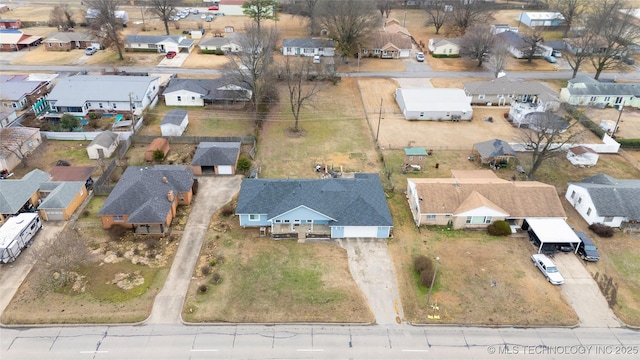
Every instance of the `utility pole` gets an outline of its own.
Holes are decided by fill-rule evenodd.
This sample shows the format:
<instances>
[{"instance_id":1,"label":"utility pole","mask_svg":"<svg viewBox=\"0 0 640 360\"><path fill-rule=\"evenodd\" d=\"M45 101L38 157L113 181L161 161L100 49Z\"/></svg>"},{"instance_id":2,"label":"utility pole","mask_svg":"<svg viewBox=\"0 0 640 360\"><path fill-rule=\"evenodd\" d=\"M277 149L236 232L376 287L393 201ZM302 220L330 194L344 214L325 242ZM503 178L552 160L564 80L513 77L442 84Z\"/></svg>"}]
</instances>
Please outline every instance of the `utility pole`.
<instances>
[{"instance_id":1,"label":"utility pole","mask_svg":"<svg viewBox=\"0 0 640 360\"><path fill-rule=\"evenodd\" d=\"M383 99L381 96L381 100L379 112L379 117L377 127L376 135L375 139L377 143L378 139L380 128L381 121L382 109Z\"/></svg>"},{"instance_id":2,"label":"utility pole","mask_svg":"<svg viewBox=\"0 0 640 360\"><path fill-rule=\"evenodd\" d=\"M619 114L615 125L611 135L612 138L615 138L615 134L618 128L619 123L621 119L621 116L623 112L624 104L624 102L625 104L624 99L621 104L619 106Z\"/></svg>"}]
</instances>

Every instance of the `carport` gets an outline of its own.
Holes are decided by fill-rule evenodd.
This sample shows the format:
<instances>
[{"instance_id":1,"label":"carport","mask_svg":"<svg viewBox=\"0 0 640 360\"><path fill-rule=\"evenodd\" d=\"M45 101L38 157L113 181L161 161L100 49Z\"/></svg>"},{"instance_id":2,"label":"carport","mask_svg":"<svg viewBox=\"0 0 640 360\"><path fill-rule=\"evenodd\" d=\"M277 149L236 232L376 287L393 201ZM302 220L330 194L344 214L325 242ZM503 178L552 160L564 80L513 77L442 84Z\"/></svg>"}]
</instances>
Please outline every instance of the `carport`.
<instances>
[{"instance_id":1,"label":"carport","mask_svg":"<svg viewBox=\"0 0 640 360\"><path fill-rule=\"evenodd\" d=\"M567 245L571 244L577 252L578 245L581 241L572 228L568 225L564 219L560 218L526 218L523 225L523 230L528 230L530 237L534 240L538 240L539 242L538 253L541 253L544 245L546 244Z\"/></svg>"}]
</instances>

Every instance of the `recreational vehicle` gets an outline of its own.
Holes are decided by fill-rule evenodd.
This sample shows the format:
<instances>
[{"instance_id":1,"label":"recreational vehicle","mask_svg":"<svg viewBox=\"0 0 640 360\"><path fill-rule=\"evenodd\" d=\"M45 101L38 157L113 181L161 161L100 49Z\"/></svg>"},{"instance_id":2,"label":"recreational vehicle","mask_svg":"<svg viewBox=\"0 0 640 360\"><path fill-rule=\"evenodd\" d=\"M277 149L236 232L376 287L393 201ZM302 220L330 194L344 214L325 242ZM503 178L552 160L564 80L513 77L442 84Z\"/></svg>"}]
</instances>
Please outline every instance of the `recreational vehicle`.
<instances>
[{"instance_id":1,"label":"recreational vehicle","mask_svg":"<svg viewBox=\"0 0 640 360\"><path fill-rule=\"evenodd\" d=\"M7 263L15 261L24 248L28 247L32 243L35 236L42 227L42 222L38 213L22 213L6 220L4 225L0 229L0 263Z\"/></svg>"}]
</instances>

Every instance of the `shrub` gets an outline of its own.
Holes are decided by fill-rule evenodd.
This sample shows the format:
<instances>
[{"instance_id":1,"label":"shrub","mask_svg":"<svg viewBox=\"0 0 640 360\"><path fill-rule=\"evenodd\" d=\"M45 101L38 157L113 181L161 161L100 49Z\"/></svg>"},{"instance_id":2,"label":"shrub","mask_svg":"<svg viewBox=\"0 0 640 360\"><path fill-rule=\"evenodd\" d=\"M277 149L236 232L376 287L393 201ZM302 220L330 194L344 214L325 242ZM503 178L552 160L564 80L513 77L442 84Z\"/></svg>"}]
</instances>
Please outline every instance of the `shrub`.
<instances>
[{"instance_id":1,"label":"shrub","mask_svg":"<svg viewBox=\"0 0 640 360\"><path fill-rule=\"evenodd\" d=\"M63 114L60 121L60 126L64 129L71 131L75 128L78 128L80 125L80 120L76 117L70 114Z\"/></svg>"},{"instance_id":2,"label":"shrub","mask_svg":"<svg viewBox=\"0 0 640 360\"><path fill-rule=\"evenodd\" d=\"M422 271L420 274L420 283L424 286L429 288L434 280L434 269L429 269Z\"/></svg>"},{"instance_id":3,"label":"shrub","mask_svg":"<svg viewBox=\"0 0 640 360\"><path fill-rule=\"evenodd\" d=\"M251 160L246 157L243 156L238 159L237 166L237 170L242 173L245 173L250 170L252 164Z\"/></svg>"},{"instance_id":4,"label":"shrub","mask_svg":"<svg viewBox=\"0 0 640 360\"><path fill-rule=\"evenodd\" d=\"M160 160L164 159L165 155L163 151L164 150L159 149L155 149L152 154L153 160L158 161L162 161Z\"/></svg>"},{"instance_id":5,"label":"shrub","mask_svg":"<svg viewBox=\"0 0 640 360\"><path fill-rule=\"evenodd\" d=\"M640 148L640 139L616 139L617 142L620 143L622 148Z\"/></svg>"},{"instance_id":6,"label":"shrub","mask_svg":"<svg viewBox=\"0 0 640 360\"><path fill-rule=\"evenodd\" d=\"M201 293L206 293L208 289L208 286L206 284L202 284L198 287L198 291Z\"/></svg>"},{"instance_id":7,"label":"shrub","mask_svg":"<svg viewBox=\"0 0 640 360\"><path fill-rule=\"evenodd\" d=\"M214 273L211 279L211 283L215 284L219 284L222 280L222 278L220 274L218 273Z\"/></svg>"},{"instance_id":8,"label":"shrub","mask_svg":"<svg viewBox=\"0 0 640 360\"><path fill-rule=\"evenodd\" d=\"M205 265L201 267L201 271L204 276L206 276L210 274L211 272L211 267L209 265Z\"/></svg>"},{"instance_id":9,"label":"shrub","mask_svg":"<svg viewBox=\"0 0 640 360\"><path fill-rule=\"evenodd\" d=\"M431 259L423 255L420 255L414 258L414 269L416 272L421 274L422 272L433 269L433 263Z\"/></svg>"},{"instance_id":10,"label":"shrub","mask_svg":"<svg viewBox=\"0 0 640 360\"><path fill-rule=\"evenodd\" d=\"M145 244L148 250L149 249L156 249L158 246L159 248L159 241L157 238L153 237L147 237L145 240Z\"/></svg>"},{"instance_id":11,"label":"shrub","mask_svg":"<svg viewBox=\"0 0 640 360\"><path fill-rule=\"evenodd\" d=\"M100 118L100 115L94 112L92 112L88 114L89 119L94 120L96 120Z\"/></svg>"},{"instance_id":12,"label":"shrub","mask_svg":"<svg viewBox=\"0 0 640 360\"><path fill-rule=\"evenodd\" d=\"M209 260L209 265L210 267L214 267L217 263L215 259L210 261Z\"/></svg>"},{"instance_id":13,"label":"shrub","mask_svg":"<svg viewBox=\"0 0 640 360\"><path fill-rule=\"evenodd\" d=\"M215 56L216 55L225 55L225 52L222 50L218 50L220 49L214 51Z\"/></svg>"},{"instance_id":14,"label":"shrub","mask_svg":"<svg viewBox=\"0 0 640 360\"><path fill-rule=\"evenodd\" d=\"M506 221L500 220L502 221L496 221L488 226L488 233L493 236L506 236L511 234L511 229L509 223Z\"/></svg>"},{"instance_id":15,"label":"shrub","mask_svg":"<svg viewBox=\"0 0 640 360\"><path fill-rule=\"evenodd\" d=\"M232 216L235 212L235 211L232 205L230 204L226 204L221 211L221 215L224 217L228 217Z\"/></svg>"},{"instance_id":16,"label":"shrub","mask_svg":"<svg viewBox=\"0 0 640 360\"><path fill-rule=\"evenodd\" d=\"M594 223L589 226L589 229L596 233L598 235L602 237L612 237L614 234L614 230L612 227L599 223Z\"/></svg>"}]
</instances>

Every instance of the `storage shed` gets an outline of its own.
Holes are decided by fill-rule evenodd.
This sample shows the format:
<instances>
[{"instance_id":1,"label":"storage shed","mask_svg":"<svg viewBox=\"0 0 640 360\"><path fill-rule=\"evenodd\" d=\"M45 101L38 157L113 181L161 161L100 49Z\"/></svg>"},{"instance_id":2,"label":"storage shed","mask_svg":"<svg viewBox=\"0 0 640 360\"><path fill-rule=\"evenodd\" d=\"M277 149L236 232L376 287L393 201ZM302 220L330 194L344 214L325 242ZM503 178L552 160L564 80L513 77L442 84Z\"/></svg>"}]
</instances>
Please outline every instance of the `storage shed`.
<instances>
[{"instance_id":1,"label":"storage shed","mask_svg":"<svg viewBox=\"0 0 640 360\"><path fill-rule=\"evenodd\" d=\"M154 161L153 154L156 150L162 150L164 154L165 158L170 149L170 146L168 140L163 138L155 138L151 143L145 152L144 159L145 157L145 161Z\"/></svg>"},{"instance_id":2,"label":"storage shed","mask_svg":"<svg viewBox=\"0 0 640 360\"><path fill-rule=\"evenodd\" d=\"M106 130L97 135L91 143L86 148L88 155L90 159L110 158L113 153L116 149L119 143L119 138L117 134L111 131Z\"/></svg>"},{"instance_id":3,"label":"storage shed","mask_svg":"<svg viewBox=\"0 0 640 360\"><path fill-rule=\"evenodd\" d=\"M444 120L448 121L471 120L473 113L470 103L470 97L467 97L464 90L452 88L416 88L408 89L398 88L395 92L395 98L406 120Z\"/></svg>"},{"instance_id":4,"label":"storage shed","mask_svg":"<svg viewBox=\"0 0 640 360\"><path fill-rule=\"evenodd\" d=\"M567 159L574 165L582 167L588 166L592 166L596 165L599 158L599 156L596 151L589 147L581 145L570 147L567 152Z\"/></svg>"},{"instance_id":5,"label":"storage shed","mask_svg":"<svg viewBox=\"0 0 640 360\"><path fill-rule=\"evenodd\" d=\"M188 116L188 111L180 109L175 109L168 112L160 123L160 127L162 136L181 136L186 129L189 123Z\"/></svg>"}]
</instances>

